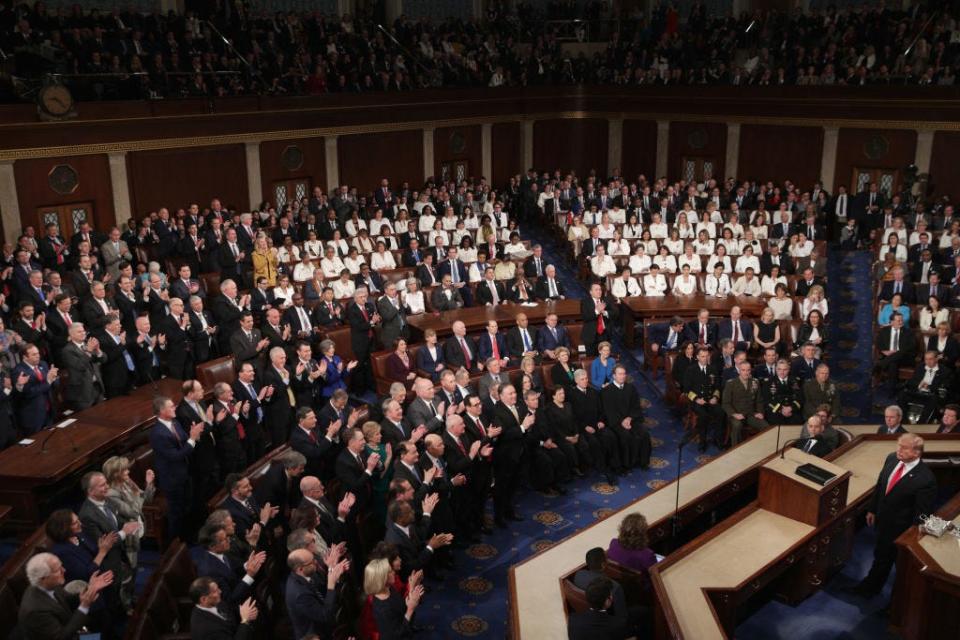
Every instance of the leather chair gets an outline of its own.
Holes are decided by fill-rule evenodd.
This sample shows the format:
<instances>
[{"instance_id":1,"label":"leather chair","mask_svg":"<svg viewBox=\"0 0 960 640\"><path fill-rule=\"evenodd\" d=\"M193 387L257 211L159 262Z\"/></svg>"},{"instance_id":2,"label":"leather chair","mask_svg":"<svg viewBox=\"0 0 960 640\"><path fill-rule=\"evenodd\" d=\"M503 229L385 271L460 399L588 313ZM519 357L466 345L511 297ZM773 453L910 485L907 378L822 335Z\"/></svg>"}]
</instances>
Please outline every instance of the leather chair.
<instances>
[{"instance_id":1,"label":"leather chair","mask_svg":"<svg viewBox=\"0 0 960 640\"><path fill-rule=\"evenodd\" d=\"M232 356L224 356L201 364L196 367L196 376L206 390L211 390L216 383L221 382L231 384L236 380L237 372L235 361Z\"/></svg>"}]
</instances>

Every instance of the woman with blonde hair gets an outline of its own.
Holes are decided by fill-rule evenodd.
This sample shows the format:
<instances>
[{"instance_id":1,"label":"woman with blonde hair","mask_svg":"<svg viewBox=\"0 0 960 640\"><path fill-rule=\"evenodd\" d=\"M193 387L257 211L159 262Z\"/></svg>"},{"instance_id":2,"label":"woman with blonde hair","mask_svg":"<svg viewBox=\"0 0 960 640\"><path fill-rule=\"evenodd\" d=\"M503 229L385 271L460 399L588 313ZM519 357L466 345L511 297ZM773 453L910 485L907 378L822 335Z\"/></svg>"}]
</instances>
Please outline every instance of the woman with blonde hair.
<instances>
[{"instance_id":1,"label":"woman with blonde hair","mask_svg":"<svg viewBox=\"0 0 960 640\"><path fill-rule=\"evenodd\" d=\"M155 493L155 475L152 469L145 470L145 486L142 490L130 476L131 461L127 458L115 455L104 462L102 470L109 486L106 501L118 521L118 527L122 528L126 522L138 522L139 527L134 534L125 536L121 544L132 568L136 571L140 542L145 533L145 523L143 513L144 504L153 500ZM135 580L131 579L121 584L121 599L125 606L131 606L134 596Z\"/></svg>"},{"instance_id":2,"label":"woman with blonde hair","mask_svg":"<svg viewBox=\"0 0 960 640\"><path fill-rule=\"evenodd\" d=\"M394 572L388 559L380 558L369 562L364 570L364 590L367 595L372 596L372 606L374 619L379 633L380 640L398 640L414 637L411 621L425 591L421 583L411 587L405 598L391 587Z\"/></svg>"},{"instance_id":3,"label":"woman with blonde hair","mask_svg":"<svg viewBox=\"0 0 960 640\"><path fill-rule=\"evenodd\" d=\"M813 285L809 290L806 296L800 304L801 319L806 320L810 312L815 309L819 311L825 318L828 314L828 302L825 296L824 288L820 285Z\"/></svg>"},{"instance_id":4,"label":"woman with blonde hair","mask_svg":"<svg viewBox=\"0 0 960 640\"><path fill-rule=\"evenodd\" d=\"M269 246L265 235L261 233L256 236L252 253L253 272L253 278L255 283L260 277L266 278L268 286L275 287L277 279L278 259L276 249Z\"/></svg>"}]
</instances>

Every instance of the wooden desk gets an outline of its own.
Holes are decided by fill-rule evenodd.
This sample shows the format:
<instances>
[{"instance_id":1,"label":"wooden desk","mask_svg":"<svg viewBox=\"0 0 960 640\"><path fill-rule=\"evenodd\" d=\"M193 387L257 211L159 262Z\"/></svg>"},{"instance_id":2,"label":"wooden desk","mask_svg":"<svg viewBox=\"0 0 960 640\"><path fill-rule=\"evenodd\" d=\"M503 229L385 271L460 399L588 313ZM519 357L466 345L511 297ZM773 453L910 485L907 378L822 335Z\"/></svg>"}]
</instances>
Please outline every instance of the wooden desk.
<instances>
[{"instance_id":1,"label":"wooden desk","mask_svg":"<svg viewBox=\"0 0 960 640\"><path fill-rule=\"evenodd\" d=\"M896 575L891 604L891 622L897 629L900 635L908 640L916 640L955 637L960 626L960 539L947 534L939 539L919 533L919 527L911 527L897 539L898 554ZM937 512L939 516L960 525L960 492Z\"/></svg>"},{"instance_id":2,"label":"wooden desk","mask_svg":"<svg viewBox=\"0 0 960 640\"><path fill-rule=\"evenodd\" d=\"M35 435L33 443L26 446L14 445L0 452L0 503L11 505L12 509L8 523L18 532L32 531L47 514L49 504L59 496L74 497L79 488L78 478L87 471L99 467L107 457L132 451L146 441L147 430L155 418L152 405L155 392L150 385L137 389L128 396L113 399L76 413L57 424L73 420L67 427L46 430ZM182 380L163 379L157 382L157 392L179 400Z\"/></svg>"},{"instance_id":3,"label":"wooden desk","mask_svg":"<svg viewBox=\"0 0 960 640\"><path fill-rule=\"evenodd\" d=\"M489 320L496 320L502 330L516 325L516 316L521 313L527 314L531 326L543 323L548 312L557 313L561 321L579 320L580 314L580 299L567 299L549 302L539 302L532 306L522 306L513 302L495 306L483 306L467 307L437 314L425 313L408 317L408 323L414 334L410 337L416 341L422 341L425 329L434 329L439 337L452 335L452 323L458 320L465 322L467 333L483 330Z\"/></svg>"},{"instance_id":4,"label":"wooden desk","mask_svg":"<svg viewBox=\"0 0 960 640\"><path fill-rule=\"evenodd\" d=\"M637 511L643 513L650 524L649 534L652 545L662 547L672 540L671 524L676 496L676 482L672 481L606 517L574 533L558 543L510 568L509 574L511 637L518 639L559 638L566 636L566 623L558 577L568 574L583 562L586 551L594 547L607 547L611 539L616 537L619 524L624 515ZM681 536L685 537L689 525L696 520L710 520L711 513L729 503L742 505L754 498L759 467L775 452L777 432L774 428L749 439L710 461L684 474L681 479L679 493ZM860 479L856 470L850 479L848 492L871 489L877 477L874 469L873 477ZM876 424L840 426L855 436L876 433ZM800 430L799 426L784 426L781 431L780 442L798 437ZM935 432L937 425L914 425L910 431L925 434ZM892 451L893 445L889 444L886 452ZM851 468L834 460L834 464ZM675 457L671 456L671 464L675 464Z\"/></svg>"},{"instance_id":5,"label":"wooden desk","mask_svg":"<svg viewBox=\"0 0 960 640\"><path fill-rule=\"evenodd\" d=\"M674 315L687 316L695 316L700 309L707 309L711 316L728 316L732 306L740 306L745 318L758 318L766 305L765 299L748 296L730 296L719 298L702 294L687 296L676 296L671 294L663 297L626 297L621 300L624 336L626 345L632 348L635 344L634 326L636 321L651 318L661 318L668 319Z\"/></svg>"}]
</instances>

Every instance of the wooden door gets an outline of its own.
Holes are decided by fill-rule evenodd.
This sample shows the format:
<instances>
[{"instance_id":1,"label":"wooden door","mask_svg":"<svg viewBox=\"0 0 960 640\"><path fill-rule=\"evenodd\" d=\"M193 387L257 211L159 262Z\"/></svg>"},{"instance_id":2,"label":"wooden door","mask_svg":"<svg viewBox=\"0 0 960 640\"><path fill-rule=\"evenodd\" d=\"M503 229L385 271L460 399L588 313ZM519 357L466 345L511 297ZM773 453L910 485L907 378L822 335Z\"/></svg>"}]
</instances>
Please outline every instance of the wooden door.
<instances>
[{"instance_id":1,"label":"wooden door","mask_svg":"<svg viewBox=\"0 0 960 640\"><path fill-rule=\"evenodd\" d=\"M458 185L469 177L469 162L466 160L452 160L450 161L443 161L440 166L441 172L440 178L442 182L454 181Z\"/></svg>"},{"instance_id":2,"label":"wooden door","mask_svg":"<svg viewBox=\"0 0 960 640\"><path fill-rule=\"evenodd\" d=\"M689 183L696 183L705 182L713 178L717 164L714 158L710 157L688 157L682 157L681 174L682 179Z\"/></svg>"},{"instance_id":3,"label":"wooden door","mask_svg":"<svg viewBox=\"0 0 960 640\"><path fill-rule=\"evenodd\" d=\"M275 182L273 186L273 197L275 206L279 213L284 207L295 201L299 201L310 196L311 190L311 181L309 177L304 177Z\"/></svg>"},{"instance_id":4,"label":"wooden door","mask_svg":"<svg viewBox=\"0 0 960 640\"><path fill-rule=\"evenodd\" d=\"M898 169L892 168L854 168L853 173L853 177L851 183L854 187L854 193L859 193L866 190L871 182L877 184L878 190L881 193L889 200L894 194L900 193L900 173Z\"/></svg>"},{"instance_id":5,"label":"wooden door","mask_svg":"<svg viewBox=\"0 0 960 640\"><path fill-rule=\"evenodd\" d=\"M44 230L49 223L59 224L61 238L69 238L78 231L81 224L88 221L94 227L94 216L92 202L77 203L39 207L37 210L38 230Z\"/></svg>"}]
</instances>

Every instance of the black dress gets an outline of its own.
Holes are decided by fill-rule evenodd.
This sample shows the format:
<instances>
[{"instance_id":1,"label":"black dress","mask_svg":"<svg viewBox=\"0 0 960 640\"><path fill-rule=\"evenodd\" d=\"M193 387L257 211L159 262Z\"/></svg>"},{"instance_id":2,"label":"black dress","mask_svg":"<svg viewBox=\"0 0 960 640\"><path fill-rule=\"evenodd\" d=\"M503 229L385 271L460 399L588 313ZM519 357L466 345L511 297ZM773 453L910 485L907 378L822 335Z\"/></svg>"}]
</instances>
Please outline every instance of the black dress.
<instances>
[{"instance_id":1,"label":"black dress","mask_svg":"<svg viewBox=\"0 0 960 640\"><path fill-rule=\"evenodd\" d=\"M756 339L765 343L769 343L775 341L778 323L775 321L769 323L757 322L756 324L757 332ZM783 344L781 340L774 345L779 355L783 349Z\"/></svg>"},{"instance_id":2,"label":"black dress","mask_svg":"<svg viewBox=\"0 0 960 640\"><path fill-rule=\"evenodd\" d=\"M405 618L406 606L403 597L398 593L391 589L389 596L385 601L373 595L372 602L373 615L381 640L400 640L414 637L409 621Z\"/></svg>"},{"instance_id":3,"label":"black dress","mask_svg":"<svg viewBox=\"0 0 960 640\"><path fill-rule=\"evenodd\" d=\"M680 384L682 382L686 368L696 363L696 358L689 358L682 354L677 356L674 361L671 373L671 377Z\"/></svg>"},{"instance_id":4,"label":"black dress","mask_svg":"<svg viewBox=\"0 0 960 640\"><path fill-rule=\"evenodd\" d=\"M564 370L563 366L558 362L551 367L551 378L554 386L562 386L568 390L574 386L574 368L568 364L568 369Z\"/></svg>"}]
</instances>

